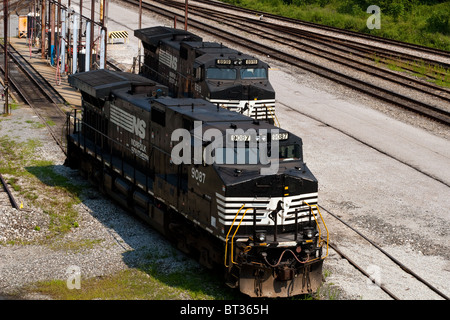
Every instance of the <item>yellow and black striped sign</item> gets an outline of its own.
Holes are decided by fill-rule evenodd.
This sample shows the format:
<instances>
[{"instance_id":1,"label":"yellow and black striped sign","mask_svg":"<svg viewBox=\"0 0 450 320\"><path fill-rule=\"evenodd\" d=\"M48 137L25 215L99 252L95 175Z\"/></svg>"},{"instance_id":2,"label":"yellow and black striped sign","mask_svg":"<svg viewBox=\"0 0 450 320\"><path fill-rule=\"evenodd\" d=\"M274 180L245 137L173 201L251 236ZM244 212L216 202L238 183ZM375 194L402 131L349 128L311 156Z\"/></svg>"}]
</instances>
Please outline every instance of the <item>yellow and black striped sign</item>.
<instances>
[{"instance_id":1,"label":"yellow and black striped sign","mask_svg":"<svg viewBox=\"0 0 450 320\"><path fill-rule=\"evenodd\" d=\"M111 43L114 43L114 39L123 39L125 43L126 42L128 41L128 32L126 31L110 31L112 32L108 32L108 37L111 41Z\"/></svg>"}]
</instances>

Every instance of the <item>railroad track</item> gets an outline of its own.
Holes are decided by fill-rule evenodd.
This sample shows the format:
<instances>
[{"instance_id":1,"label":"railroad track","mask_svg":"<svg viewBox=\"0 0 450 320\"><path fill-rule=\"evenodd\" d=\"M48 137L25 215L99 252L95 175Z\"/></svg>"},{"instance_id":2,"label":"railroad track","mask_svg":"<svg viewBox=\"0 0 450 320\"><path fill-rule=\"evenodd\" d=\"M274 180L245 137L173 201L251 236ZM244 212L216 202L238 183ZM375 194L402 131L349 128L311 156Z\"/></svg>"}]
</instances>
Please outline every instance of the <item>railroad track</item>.
<instances>
[{"instance_id":1,"label":"railroad track","mask_svg":"<svg viewBox=\"0 0 450 320\"><path fill-rule=\"evenodd\" d=\"M205 18L213 16L219 19L223 23L238 28L246 25L248 33L281 45L289 44L288 50L296 49L303 53L311 54L315 58L319 57L336 63L337 67L344 66L365 75L382 80L388 83L387 87L393 85L399 85L415 92L419 91L422 95L421 98L426 97L434 99L437 107L450 112L450 89L438 86L429 82L420 80L414 77L404 75L376 65L366 60L360 59L365 57L363 54L355 55L355 52L350 52L346 50L346 54L341 53L343 50L327 43L324 41L321 42L322 47L315 46L307 43L312 39L299 36L296 30L291 32L284 26L271 25L267 27L267 23L253 19L243 18L236 15L229 15L212 11L214 10L200 8L201 15ZM330 48L337 50L330 53ZM259 28L254 28L255 24Z\"/></svg>"},{"instance_id":2,"label":"railroad track","mask_svg":"<svg viewBox=\"0 0 450 320\"><path fill-rule=\"evenodd\" d=\"M429 282L412 270L407 266L392 255L387 252L372 240L357 230L347 222L342 219L337 215L320 205L321 210L326 212L330 216L337 220L359 236L368 242L372 247L376 249L381 256L389 259L394 265L398 267L400 273L406 273L442 298L446 300L450 300L450 298ZM343 258L345 259L360 272L369 279L388 295L395 300L401 300L398 295L395 294L393 289L388 289L389 285L386 283L382 283L367 272L366 268L364 268L357 262L346 254L334 243L329 243L330 247Z\"/></svg>"},{"instance_id":3,"label":"railroad track","mask_svg":"<svg viewBox=\"0 0 450 320\"><path fill-rule=\"evenodd\" d=\"M425 81L420 80L412 76L406 76L385 68L381 68L368 59L369 54L377 54L381 58L383 51L371 52L361 49L360 51L352 49L352 45L340 45L341 40L337 41L332 41L324 36L315 34L314 36L310 34L305 35L303 31L295 28L268 23L264 21L242 17L235 15L225 14L221 12L216 12L210 9L200 8L201 15L205 18L212 15L220 20L223 24L225 20L227 25L239 28L243 25L248 28L246 32L279 44L284 45L289 44L289 47L327 59L345 65L355 67L348 62L365 67L363 71L371 75L376 75L383 73L391 77L402 79L402 84L409 87L416 86L427 88L424 92L435 95L440 98L443 96L448 100L450 97L450 89ZM380 72L373 73L374 69ZM391 57L389 54L384 57ZM433 60L432 63L437 63Z\"/></svg>"},{"instance_id":4,"label":"railroad track","mask_svg":"<svg viewBox=\"0 0 450 320\"><path fill-rule=\"evenodd\" d=\"M254 16L262 16L268 19L272 19L282 23L289 23L302 28L306 31L308 35L320 33L326 30L329 34L323 36L327 39L333 41L336 37L343 38L341 42L346 43L363 44L364 47L372 49L378 49L383 45L387 45L403 49L407 49L412 53L403 55L403 57L409 56L415 58L424 59L420 56L426 54L440 58L442 62L440 65L450 67L450 61L444 62L450 58L450 52L442 50L423 46L399 41L380 37L368 34L356 32L329 26L319 24L280 16L261 11L237 7L223 2L212 0L196 0L195 2L216 7L217 8L226 9ZM387 50L387 52L396 55L399 51L391 50ZM436 60L428 59L424 61L436 62ZM372 44L368 43L369 40Z\"/></svg>"},{"instance_id":5,"label":"railroad track","mask_svg":"<svg viewBox=\"0 0 450 320\"><path fill-rule=\"evenodd\" d=\"M384 249L373 240L363 234L354 227L344 220L337 214L328 208L324 207L323 205L319 205L322 214L327 214L326 220L330 222L330 218L337 220L340 224L349 229L345 231L346 235L355 234L356 236L365 240L373 250L372 260L375 256L381 259L390 260L390 263L394 265L394 269L398 272L398 277L405 278L405 273L416 281L420 282L424 287L424 288L432 291L445 300L450 300L449 296L441 291L428 281L419 275L398 259L384 250ZM395 293L396 288L392 288L393 284L389 285L389 283L380 282L369 273L366 268L360 265L364 263L350 256L354 256L354 251L347 255L339 245L331 241L330 241L329 245L340 257L348 261L351 265L394 300L401 300L400 295L401 294ZM303 113L288 106L283 104L287 108L304 115ZM350 138L360 141L360 140L351 135L347 134ZM435 178L429 177L438 182L444 183L436 178ZM386 155L394 160L398 160L392 156ZM321 122L320 119L312 118L316 121ZM429 175L416 169L423 174L429 176ZM365 246L363 250L367 250ZM382 268L386 268L384 264Z\"/></svg>"},{"instance_id":6,"label":"railroad track","mask_svg":"<svg viewBox=\"0 0 450 320\"><path fill-rule=\"evenodd\" d=\"M9 57L15 63L9 64L9 81L19 95L35 112L64 153L66 151L65 129L67 116L60 106L64 104L64 100L59 94L48 82L45 78L40 75L21 55L20 53L11 46L8 46ZM1 65L1 70L4 76L4 69ZM4 48L2 45L2 57Z\"/></svg>"},{"instance_id":7,"label":"railroad track","mask_svg":"<svg viewBox=\"0 0 450 320\"><path fill-rule=\"evenodd\" d=\"M363 54L365 58L382 57L394 60L412 63L419 61L431 66L437 66L448 69L450 68L450 53L446 51L431 48L378 37L369 35L321 25L309 23L304 21L278 16L259 11L236 7L226 3L208 0L201 0L190 4L190 10L194 13L208 11L216 16L220 14L238 19L242 22L246 20L259 28L265 26L273 30L277 29L279 32L293 34L305 40L315 42L324 43L328 46L333 45L340 46L342 50L348 50L357 55ZM154 0L157 2L179 8L184 11L184 4L173 0L168 1ZM399 51L385 47L380 47L380 44L393 45L397 48L403 49L408 48L411 52ZM218 7L240 13L234 14L230 12L224 13L217 10ZM194 3L201 3L204 5L198 5ZM264 17L261 21L258 17ZM348 37L343 37L343 35L348 35ZM424 57L424 55L429 55L429 57ZM214 7L212 10L210 6Z\"/></svg>"},{"instance_id":8,"label":"railroad track","mask_svg":"<svg viewBox=\"0 0 450 320\"><path fill-rule=\"evenodd\" d=\"M208 23L191 20L188 22L190 26L215 36L218 39L222 39L228 41L264 56L270 56L271 58L287 64L313 73L363 93L426 117L434 121L442 123L446 125L450 125L450 110L446 109L440 105L446 105L449 101L447 90L436 87L431 88L427 85L409 84L414 81L404 77L396 76L397 85L413 88L416 86L419 90L426 91L428 95L432 95L440 101L439 107L410 96L407 94L401 94L392 89L387 85L383 87L366 80L353 75L338 71L334 68L299 57L298 55L285 52L276 48L272 45L265 45L258 41L251 40L247 37L238 36L235 32L229 32L221 28L217 28ZM181 11L176 11L165 9L161 6L156 6L149 3L143 3L143 8L171 19L176 16L178 20L184 21L184 13L180 12L184 9L183 3L174 1L153 1ZM206 13L204 8L200 8L198 13L196 6L192 6L190 10L190 15L199 15L205 19L210 19L214 16L210 9ZM255 29L254 25L247 27L238 26L234 23L233 27L247 33L253 33ZM364 69L354 63L350 67L366 73L368 69L374 76L375 72L366 65ZM388 76L393 76L393 72L387 74L386 70L381 76L381 71L377 70L377 77L383 77L383 81L392 81ZM348 59L345 63L342 57L339 61L334 57L334 61L340 65L346 63L349 67ZM133 0L125 0L125 2L136 5L140 2ZM436 91L443 92L441 96ZM330 55L327 55L326 59L330 59ZM232 19L238 19L234 15ZM221 21L225 25L227 22Z\"/></svg>"}]
</instances>

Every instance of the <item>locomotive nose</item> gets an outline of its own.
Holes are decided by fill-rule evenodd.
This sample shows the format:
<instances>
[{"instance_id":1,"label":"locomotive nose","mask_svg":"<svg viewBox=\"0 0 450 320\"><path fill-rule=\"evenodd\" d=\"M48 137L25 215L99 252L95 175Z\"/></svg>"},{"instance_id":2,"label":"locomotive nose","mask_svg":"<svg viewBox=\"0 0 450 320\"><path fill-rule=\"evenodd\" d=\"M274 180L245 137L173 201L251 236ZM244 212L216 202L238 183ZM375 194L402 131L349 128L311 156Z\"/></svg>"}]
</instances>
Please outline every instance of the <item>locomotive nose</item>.
<instances>
[{"instance_id":1,"label":"locomotive nose","mask_svg":"<svg viewBox=\"0 0 450 320\"><path fill-rule=\"evenodd\" d=\"M267 87L267 85L259 83L247 84L232 84L221 82L210 86L211 98L222 98L242 100L251 100L270 99L274 99L275 95L273 89Z\"/></svg>"},{"instance_id":2,"label":"locomotive nose","mask_svg":"<svg viewBox=\"0 0 450 320\"><path fill-rule=\"evenodd\" d=\"M252 85L248 85L247 87L246 85L246 95L248 96L248 100L255 100L260 99L265 95L263 93L264 91L256 86Z\"/></svg>"}]
</instances>

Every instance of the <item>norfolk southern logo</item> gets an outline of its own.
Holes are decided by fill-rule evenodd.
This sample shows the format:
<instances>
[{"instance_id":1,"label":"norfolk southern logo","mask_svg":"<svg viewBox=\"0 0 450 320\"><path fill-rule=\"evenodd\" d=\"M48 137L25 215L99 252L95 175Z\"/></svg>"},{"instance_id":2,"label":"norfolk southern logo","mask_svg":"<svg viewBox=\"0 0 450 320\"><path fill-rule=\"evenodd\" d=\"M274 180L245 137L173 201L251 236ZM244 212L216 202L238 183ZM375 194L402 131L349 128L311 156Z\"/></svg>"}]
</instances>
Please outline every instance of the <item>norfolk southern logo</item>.
<instances>
[{"instance_id":1,"label":"norfolk southern logo","mask_svg":"<svg viewBox=\"0 0 450 320\"><path fill-rule=\"evenodd\" d=\"M140 119L129 113L122 110L114 105L111 105L110 114L111 122L117 125L131 133L133 133L140 137L141 139L145 139L146 133L146 124L144 120Z\"/></svg>"}]
</instances>

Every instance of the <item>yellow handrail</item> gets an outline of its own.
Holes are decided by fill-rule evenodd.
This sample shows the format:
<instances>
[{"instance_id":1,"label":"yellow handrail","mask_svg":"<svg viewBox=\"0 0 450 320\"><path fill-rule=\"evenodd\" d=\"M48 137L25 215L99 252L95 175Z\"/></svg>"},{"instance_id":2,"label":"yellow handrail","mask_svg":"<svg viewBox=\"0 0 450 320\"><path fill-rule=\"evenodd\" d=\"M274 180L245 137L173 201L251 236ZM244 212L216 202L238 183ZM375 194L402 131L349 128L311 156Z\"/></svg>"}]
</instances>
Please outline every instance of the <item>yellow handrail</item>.
<instances>
[{"instance_id":1,"label":"yellow handrail","mask_svg":"<svg viewBox=\"0 0 450 320\"><path fill-rule=\"evenodd\" d=\"M234 238L246 214L246 212L251 208L247 208L244 213L239 223L239 224L234 233L231 241L231 262L235 264L236 264L233 260L233 248Z\"/></svg>"},{"instance_id":2,"label":"yellow handrail","mask_svg":"<svg viewBox=\"0 0 450 320\"><path fill-rule=\"evenodd\" d=\"M280 127L280 124L278 119L275 113L274 107L273 109L271 106L266 106L265 104L266 109L270 111L268 112L270 112L272 116L273 115L274 122L277 127Z\"/></svg>"},{"instance_id":3,"label":"yellow handrail","mask_svg":"<svg viewBox=\"0 0 450 320\"><path fill-rule=\"evenodd\" d=\"M304 201L305 204L309 207L312 214L316 222L319 232L319 243L320 247L323 241L321 237L321 231L320 226L314 213L313 207L315 207L317 210L319 214L323 224L326 230L327 235L326 244L326 255L322 258L320 259L325 259L328 255L328 250L329 236L329 232L322 215L321 214L318 205L311 205ZM311 260L312 261L316 259Z\"/></svg>"},{"instance_id":4,"label":"yellow handrail","mask_svg":"<svg viewBox=\"0 0 450 320\"><path fill-rule=\"evenodd\" d=\"M244 208L245 204L245 202L237 212L233 221L230 227L226 237L226 242L225 251L224 264L227 268L228 266L226 262L227 262L227 253L228 239L229 235L237 217L242 209Z\"/></svg>"}]
</instances>

